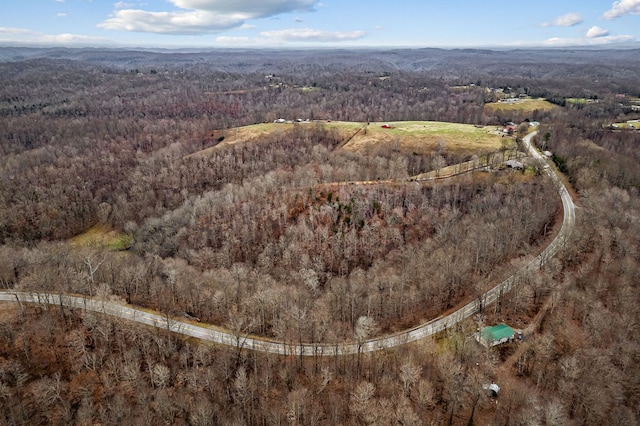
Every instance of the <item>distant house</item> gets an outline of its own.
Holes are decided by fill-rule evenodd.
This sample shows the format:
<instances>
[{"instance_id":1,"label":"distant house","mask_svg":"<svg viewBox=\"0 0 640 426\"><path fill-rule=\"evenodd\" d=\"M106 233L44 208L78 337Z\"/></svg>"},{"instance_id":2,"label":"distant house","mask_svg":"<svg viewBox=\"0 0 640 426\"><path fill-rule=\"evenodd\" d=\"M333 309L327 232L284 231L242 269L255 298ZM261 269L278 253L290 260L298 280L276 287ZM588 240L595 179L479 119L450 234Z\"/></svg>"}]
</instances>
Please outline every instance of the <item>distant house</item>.
<instances>
[{"instance_id":1,"label":"distant house","mask_svg":"<svg viewBox=\"0 0 640 426\"><path fill-rule=\"evenodd\" d=\"M516 125L514 124L507 124L503 129L503 133L510 135L512 135L517 129Z\"/></svg>"},{"instance_id":2,"label":"distant house","mask_svg":"<svg viewBox=\"0 0 640 426\"><path fill-rule=\"evenodd\" d=\"M516 332L510 327L504 324L498 324L491 327L485 327L476 334L475 337L478 342L487 347L490 347L512 341L516 337Z\"/></svg>"},{"instance_id":3,"label":"distant house","mask_svg":"<svg viewBox=\"0 0 640 426\"><path fill-rule=\"evenodd\" d=\"M482 388L489 391L489 395L493 398L497 398L500 388L497 384L493 383L489 384L485 384L481 387L484 387Z\"/></svg>"},{"instance_id":4,"label":"distant house","mask_svg":"<svg viewBox=\"0 0 640 426\"><path fill-rule=\"evenodd\" d=\"M524 170L524 165L522 162L515 160L511 159L513 160L507 160L506 163L507 167L510 168L520 170Z\"/></svg>"}]
</instances>

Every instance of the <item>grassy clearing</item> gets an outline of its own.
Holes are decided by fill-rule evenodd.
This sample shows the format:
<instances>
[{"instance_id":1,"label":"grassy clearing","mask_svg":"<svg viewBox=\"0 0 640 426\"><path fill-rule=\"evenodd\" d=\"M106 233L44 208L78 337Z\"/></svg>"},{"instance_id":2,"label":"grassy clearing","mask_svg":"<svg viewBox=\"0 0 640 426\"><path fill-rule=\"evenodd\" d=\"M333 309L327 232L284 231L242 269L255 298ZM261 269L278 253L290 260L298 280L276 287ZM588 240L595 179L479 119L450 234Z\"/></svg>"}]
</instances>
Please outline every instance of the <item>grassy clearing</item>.
<instances>
[{"instance_id":1,"label":"grassy clearing","mask_svg":"<svg viewBox=\"0 0 640 426\"><path fill-rule=\"evenodd\" d=\"M310 126L321 126L329 128L336 128L345 139L349 137L364 125L360 123L334 122L317 121L300 123L263 123L216 131L216 138L223 135L224 139L217 145L192 154L188 157L194 156L207 155L216 150L225 148L236 144L257 141L267 136L281 132L287 132L292 130L296 126L303 126L303 128Z\"/></svg>"},{"instance_id":2,"label":"grassy clearing","mask_svg":"<svg viewBox=\"0 0 640 426\"><path fill-rule=\"evenodd\" d=\"M427 154L438 149L443 149L450 153L459 154L470 154L496 151L505 145L509 146L514 143L511 138L503 138L495 132L495 126L477 127L473 125L453 123L424 121L392 122L387 123L393 128L387 129L381 127L383 123L371 123L363 130L364 123L359 122L325 121L317 121L308 123L264 123L223 130L219 132L225 139L217 145L194 154L192 156L205 155L219 149L240 143L255 141L277 132L286 132L291 130L296 126L321 126L327 129L336 131L345 141L352 138L343 148L348 151L355 152L363 152L378 149L392 149L419 154Z\"/></svg>"},{"instance_id":3,"label":"grassy clearing","mask_svg":"<svg viewBox=\"0 0 640 426\"><path fill-rule=\"evenodd\" d=\"M271 134L277 131L281 131L291 127L292 125L273 123L263 123L259 124L251 125L215 131L215 138L222 137L224 138L219 144L192 154L186 157L203 155L207 155L216 150L236 144L252 141Z\"/></svg>"},{"instance_id":4,"label":"grassy clearing","mask_svg":"<svg viewBox=\"0 0 640 426\"><path fill-rule=\"evenodd\" d=\"M632 121L614 123L613 126L618 129L640 129L640 121L634 120Z\"/></svg>"},{"instance_id":5,"label":"grassy clearing","mask_svg":"<svg viewBox=\"0 0 640 426\"><path fill-rule=\"evenodd\" d=\"M77 247L99 247L106 248L117 251L125 250L131 247L132 241L132 236L111 229L104 225L95 225L84 233L76 236L71 239L71 244Z\"/></svg>"},{"instance_id":6,"label":"grassy clearing","mask_svg":"<svg viewBox=\"0 0 640 426\"><path fill-rule=\"evenodd\" d=\"M566 102L571 104L580 105L591 104L596 103L599 101L597 99L577 98L565 98Z\"/></svg>"},{"instance_id":7,"label":"grassy clearing","mask_svg":"<svg viewBox=\"0 0 640 426\"><path fill-rule=\"evenodd\" d=\"M511 111L532 112L536 110L546 111L555 109L560 107L544 99L538 98L540 99L522 99L512 102L498 102L485 104L484 108L490 111L494 111L498 110L503 111Z\"/></svg>"},{"instance_id":8,"label":"grassy clearing","mask_svg":"<svg viewBox=\"0 0 640 426\"><path fill-rule=\"evenodd\" d=\"M427 154L439 149L443 149L450 153L461 154L470 154L495 151L513 142L510 138L503 138L495 133L495 127L491 126L483 127L477 127L473 125L453 123L424 121L418 122L390 122L391 129L381 128L382 123L371 123L366 130L359 133L343 148L353 152L358 152L378 148L389 147L403 151L413 152L419 154Z\"/></svg>"}]
</instances>

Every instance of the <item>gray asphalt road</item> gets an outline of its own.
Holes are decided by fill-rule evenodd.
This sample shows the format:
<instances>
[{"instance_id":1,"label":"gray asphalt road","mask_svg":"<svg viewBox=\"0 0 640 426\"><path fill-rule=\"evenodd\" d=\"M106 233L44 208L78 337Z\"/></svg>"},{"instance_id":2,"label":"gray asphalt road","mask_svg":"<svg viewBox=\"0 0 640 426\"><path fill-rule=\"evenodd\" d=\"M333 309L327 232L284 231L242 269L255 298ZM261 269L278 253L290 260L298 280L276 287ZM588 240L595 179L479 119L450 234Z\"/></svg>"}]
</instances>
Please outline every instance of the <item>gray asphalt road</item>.
<instances>
[{"instance_id":1,"label":"gray asphalt road","mask_svg":"<svg viewBox=\"0 0 640 426\"><path fill-rule=\"evenodd\" d=\"M29 292L0 291L0 301L54 305L87 310L113 316L192 337L225 345L269 353L288 355L319 356L342 355L371 352L390 348L428 337L440 331L444 330L473 315L483 307L495 302L520 282L528 274L540 268L564 246L575 224L575 207L568 191L553 169L530 143L536 132L524 137L524 142L533 157L542 162L544 171L552 180L562 200L564 215L562 226L556 238L537 256L514 274L474 300L448 315L431 320L412 329L358 343L314 344L298 344L290 342L283 342L245 335L239 335L183 321L179 319L147 312L113 301L106 301L76 296Z\"/></svg>"}]
</instances>

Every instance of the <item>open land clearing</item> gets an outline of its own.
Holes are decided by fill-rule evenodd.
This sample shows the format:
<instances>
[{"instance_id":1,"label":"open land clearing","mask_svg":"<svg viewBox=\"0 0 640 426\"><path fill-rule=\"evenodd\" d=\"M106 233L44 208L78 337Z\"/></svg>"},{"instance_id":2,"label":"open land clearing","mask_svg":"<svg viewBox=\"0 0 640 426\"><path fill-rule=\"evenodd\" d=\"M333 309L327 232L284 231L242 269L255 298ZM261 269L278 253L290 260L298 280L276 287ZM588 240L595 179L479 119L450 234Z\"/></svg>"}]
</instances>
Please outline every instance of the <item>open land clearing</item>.
<instances>
[{"instance_id":1,"label":"open land clearing","mask_svg":"<svg viewBox=\"0 0 640 426\"><path fill-rule=\"evenodd\" d=\"M611 125L615 129L633 129L640 130L640 120L628 120L630 121L622 122L618 122Z\"/></svg>"},{"instance_id":2,"label":"open land clearing","mask_svg":"<svg viewBox=\"0 0 640 426\"><path fill-rule=\"evenodd\" d=\"M209 154L213 151L218 150L233 145L240 144L252 141L257 141L275 132L286 130L287 125L276 123L262 123L232 128L212 132L210 136L221 141L220 143L212 147L207 148L190 155L190 157Z\"/></svg>"},{"instance_id":3,"label":"open land clearing","mask_svg":"<svg viewBox=\"0 0 640 426\"><path fill-rule=\"evenodd\" d=\"M597 103L598 101L597 99L577 98L566 98L566 102L570 104L583 105L594 103Z\"/></svg>"},{"instance_id":4,"label":"open land clearing","mask_svg":"<svg viewBox=\"0 0 640 426\"><path fill-rule=\"evenodd\" d=\"M489 111L516 112L532 112L536 110L541 111L549 111L560 108L560 107L544 99L537 98L533 99L526 98L524 99L518 99L511 102L500 102L488 103L484 105L484 108Z\"/></svg>"},{"instance_id":5,"label":"open land clearing","mask_svg":"<svg viewBox=\"0 0 640 426\"><path fill-rule=\"evenodd\" d=\"M106 225L98 224L89 229L85 232L76 236L71 239L72 246L79 247L94 247L107 248L111 250L126 250L131 246L132 240L132 236L112 229Z\"/></svg>"},{"instance_id":6,"label":"open land clearing","mask_svg":"<svg viewBox=\"0 0 640 426\"><path fill-rule=\"evenodd\" d=\"M343 148L349 151L356 152L364 152L374 149L392 148L404 152L412 152L416 154L425 154L444 149L453 154L470 155L498 151L504 143L504 138L494 132L495 126L477 127L473 125L465 124L429 121L404 121L402 122L372 123L352 138ZM382 124L388 124L391 128L383 128Z\"/></svg>"},{"instance_id":7,"label":"open land clearing","mask_svg":"<svg viewBox=\"0 0 640 426\"><path fill-rule=\"evenodd\" d=\"M422 155L444 150L453 155L472 155L498 151L511 141L495 131L495 126L477 126L466 124L430 121L413 121L369 123L330 121L317 121L304 123L263 123L217 131L215 133L216 138L224 137L217 145L192 154L192 156L206 155L212 151L240 143L255 142L278 133L311 126L320 127L329 132L335 132L335 138L343 144L342 149L356 153L371 152L382 149L390 149ZM382 128L386 123L391 128Z\"/></svg>"}]
</instances>

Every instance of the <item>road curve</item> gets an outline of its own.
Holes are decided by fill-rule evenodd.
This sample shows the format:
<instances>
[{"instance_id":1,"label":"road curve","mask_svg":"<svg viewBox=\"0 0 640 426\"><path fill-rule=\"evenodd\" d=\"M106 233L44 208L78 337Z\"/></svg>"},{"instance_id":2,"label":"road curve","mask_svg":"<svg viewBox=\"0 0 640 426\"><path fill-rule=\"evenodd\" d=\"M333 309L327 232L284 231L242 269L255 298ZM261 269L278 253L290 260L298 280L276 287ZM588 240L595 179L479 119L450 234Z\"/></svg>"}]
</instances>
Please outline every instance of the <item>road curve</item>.
<instances>
[{"instance_id":1,"label":"road curve","mask_svg":"<svg viewBox=\"0 0 640 426\"><path fill-rule=\"evenodd\" d=\"M469 303L448 315L437 318L408 330L385 336L360 342L331 344L325 343L302 343L284 342L253 336L211 329L204 325L198 325L164 315L151 313L116 302L78 296L33 292L23 292L6 290L0 291L0 301L46 305L56 305L96 312L155 327L199 339L238 348L282 355L323 356L345 355L371 352L394 347L424 338L446 329L473 315L484 307L498 300L526 277L530 273L540 268L566 244L575 224L575 206L567 189L554 170L532 145L531 140L538 132L534 132L524 137L524 143L532 156L541 162L544 171L552 180L561 198L564 212L563 223L557 236L541 253L511 276Z\"/></svg>"}]
</instances>

